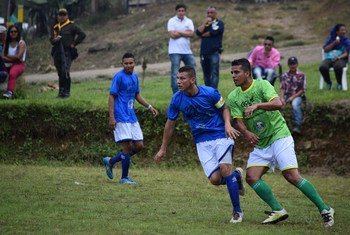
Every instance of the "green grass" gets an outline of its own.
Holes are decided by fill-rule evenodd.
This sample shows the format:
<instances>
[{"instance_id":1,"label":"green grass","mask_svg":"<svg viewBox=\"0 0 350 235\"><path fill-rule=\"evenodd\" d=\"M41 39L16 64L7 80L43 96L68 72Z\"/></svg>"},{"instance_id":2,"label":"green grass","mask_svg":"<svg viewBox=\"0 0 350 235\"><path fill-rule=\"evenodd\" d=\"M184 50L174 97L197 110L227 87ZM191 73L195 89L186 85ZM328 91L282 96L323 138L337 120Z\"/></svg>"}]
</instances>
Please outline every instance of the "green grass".
<instances>
[{"instance_id":1,"label":"green grass","mask_svg":"<svg viewBox=\"0 0 350 235\"><path fill-rule=\"evenodd\" d=\"M111 78L103 78L100 77L94 80L83 81L77 82L73 82L71 90L71 97L65 100L57 99L57 91L40 92L42 86L47 84L27 84L26 97L25 99L18 99L10 102L17 102L22 104L29 102L40 103L48 105L76 105L83 108L90 109L107 109L107 104L109 89L111 82ZM349 99L350 91L322 90L319 89L319 79L320 77L317 64L311 64L309 65L301 65L299 69L306 73L307 81L307 92L306 94L309 102L320 104L328 104L332 102L344 99ZM142 95L156 107L162 110L166 109L170 101L172 94L170 86L169 77L152 73L152 74L146 76L143 87L141 86ZM220 75L219 90L225 99L228 95L235 87L232 81L229 64L223 62L222 71ZM203 84L202 72L199 68L198 73L198 84ZM336 83L333 71L331 73L331 78L335 85ZM275 85L276 90L279 92L279 81L277 81ZM287 67L283 66L283 71L287 71ZM350 73L348 70L348 77L350 77Z\"/></svg>"},{"instance_id":2,"label":"green grass","mask_svg":"<svg viewBox=\"0 0 350 235\"><path fill-rule=\"evenodd\" d=\"M348 222L350 218L348 213L350 193L349 189L350 179L337 177L306 176L310 181L314 183L325 201L336 209L336 223L331 229L325 229L317 209L306 197L294 187L288 184L278 172L264 177L290 215L289 219L277 225L264 226L259 223L266 218L263 211L269 209L246 184L246 195L241 198L241 204L245 214L243 223L234 225L229 223L231 207L225 186L217 187L210 185L201 169L197 168L187 169L168 169L160 167L140 168L131 168L131 176L140 183L136 185L120 185L117 179L111 181L107 180L103 166L76 166L72 167L53 164L46 166L24 165L6 165L0 164L0 171L0 228L2 234L29 234L34 233L47 234L51 233L66 234L86 233L91 234L271 234L326 234L330 233L347 234L349 226ZM119 179L120 168L115 169Z\"/></svg>"}]
</instances>

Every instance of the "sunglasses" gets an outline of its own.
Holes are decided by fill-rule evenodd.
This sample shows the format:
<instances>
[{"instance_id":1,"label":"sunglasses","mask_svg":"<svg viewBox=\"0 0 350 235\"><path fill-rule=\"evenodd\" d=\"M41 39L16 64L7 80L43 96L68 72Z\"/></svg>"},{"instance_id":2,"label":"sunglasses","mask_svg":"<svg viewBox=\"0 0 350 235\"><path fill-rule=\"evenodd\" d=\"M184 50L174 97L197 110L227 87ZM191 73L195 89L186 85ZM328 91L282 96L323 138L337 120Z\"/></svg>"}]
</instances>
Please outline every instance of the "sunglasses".
<instances>
[{"instance_id":1,"label":"sunglasses","mask_svg":"<svg viewBox=\"0 0 350 235\"><path fill-rule=\"evenodd\" d=\"M264 43L264 46L272 46L272 44L266 43Z\"/></svg>"},{"instance_id":2,"label":"sunglasses","mask_svg":"<svg viewBox=\"0 0 350 235\"><path fill-rule=\"evenodd\" d=\"M10 33L18 33L18 31L14 30L12 31L11 29Z\"/></svg>"}]
</instances>

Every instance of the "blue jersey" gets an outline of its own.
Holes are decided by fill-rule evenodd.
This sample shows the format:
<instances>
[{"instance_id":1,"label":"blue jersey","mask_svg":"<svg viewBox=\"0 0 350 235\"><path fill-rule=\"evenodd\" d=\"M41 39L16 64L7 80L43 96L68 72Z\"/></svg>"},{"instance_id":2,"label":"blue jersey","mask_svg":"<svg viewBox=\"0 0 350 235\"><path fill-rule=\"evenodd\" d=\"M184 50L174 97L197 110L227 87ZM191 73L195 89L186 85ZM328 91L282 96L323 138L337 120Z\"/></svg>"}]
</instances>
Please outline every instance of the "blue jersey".
<instances>
[{"instance_id":1,"label":"blue jersey","mask_svg":"<svg viewBox=\"0 0 350 235\"><path fill-rule=\"evenodd\" d=\"M137 119L134 108L134 103L136 95L140 92L139 88L138 77L136 73L128 74L123 70L120 70L113 78L112 83L110 89L110 95L114 95L114 115L116 122L132 123L137 122Z\"/></svg>"},{"instance_id":2,"label":"blue jersey","mask_svg":"<svg viewBox=\"0 0 350 235\"><path fill-rule=\"evenodd\" d=\"M185 120L189 123L195 143L213 140L221 138L225 138L225 124L223 118L221 109L225 106L225 102L217 90L213 88L204 86L198 86L199 92L194 96L187 96L185 92L179 91L174 94L168 109L168 119L172 120L176 120L181 110L182 113Z\"/></svg>"}]
</instances>

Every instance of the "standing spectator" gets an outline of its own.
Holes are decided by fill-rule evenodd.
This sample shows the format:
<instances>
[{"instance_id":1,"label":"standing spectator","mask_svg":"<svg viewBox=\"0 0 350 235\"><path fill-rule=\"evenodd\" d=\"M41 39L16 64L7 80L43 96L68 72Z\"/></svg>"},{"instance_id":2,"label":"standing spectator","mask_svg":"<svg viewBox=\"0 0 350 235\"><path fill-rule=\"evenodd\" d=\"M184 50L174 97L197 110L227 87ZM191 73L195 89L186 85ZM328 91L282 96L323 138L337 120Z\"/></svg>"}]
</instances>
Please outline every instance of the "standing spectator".
<instances>
[{"instance_id":1,"label":"standing spectator","mask_svg":"<svg viewBox=\"0 0 350 235\"><path fill-rule=\"evenodd\" d=\"M176 79L176 74L180 66L181 60L186 65L196 68L196 64L195 59L191 50L190 39L193 35L194 29L193 21L185 16L187 8L183 3L176 5L175 9L176 11L176 16L170 18L167 25L167 29L170 37L168 51L171 62L171 87L174 94L178 89Z\"/></svg>"},{"instance_id":2,"label":"standing spectator","mask_svg":"<svg viewBox=\"0 0 350 235\"><path fill-rule=\"evenodd\" d=\"M323 47L324 51L326 54L325 58L320 65L319 70L327 85L328 90L332 90L332 83L330 77L329 69L333 66L338 85L337 86L337 90L342 90L342 77L343 69L346 65L348 61L348 55L350 48L350 39L346 35L346 28L344 24L338 24L333 27L330 33L330 35L326 41Z\"/></svg>"},{"instance_id":3,"label":"standing spectator","mask_svg":"<svg viewBox=\"0 0 350 235\"><path fill-rule=\"evenodd\" d=\"M135 60L134 55L130 53L125 53L122 58L122 63L123 69L114 76L110 90L108 106L109 106L109 125L114 131L114 136L115 142L122 143L122 151L111 158L109 157L104 157L103 160L106 170L107 178L114 179L112 168L117 162L121 161L122 165L122 174L119 182L123 184L137 184L128 175L130 160L133 155L142 150L144 146L143 139L143 134L136 116L134 106L135 99L155 116L158 116L158 111L151 106L143 97L140 92L139 86L138 75L134 72Z\"/></svg>"},{"instance_id":4,"label":"standing spectator","mask_svg":"<svg viewBox=\"0 0 350 235\"><path fill-rule=\"evenodd\" d=\"M1 55L5 44L6 38L6 34L7 28L1 25L0 26L0 83L1 83L5 82L8 76L8 73Z\"/></svg>"},{"instance_id":5,"label":"standing spectator","mask_svg":"<svg viewBox=\"0 0 350 235\"><path fill-rule=\"evenodd\" d=\"M76 46L83 41L86 36L82 29L73 22L69 20L68 15L68 11L63 8L58 10L58 22L53 28L53 33L51 36L50 41L53 46L52 51L52 55L54 60L54 64L56 68L59 78L59 91L58 98L68 98L70 95L71 80L70 73L70 69L72 61L77 58L78 54ZM64 53L64 56L61 54Z\"/></svg>"},{"instance_id":6,"label":"standing spectator","mask_svg":"<svg viewBox=\"0 0 350 235\"><path fill-rule=\"evenodd\" d=\"M265 79L269 81L273 85L275 81L276 77L275 68L280 62L280 54L278 50L274 48L274 38L271 36L267 36L264 41L264 46L256 46L250 54L248 59L253 69L253 77L256 79Z\"/></svg>"},{"instance_id":7,"label":"standing spectator","mask_svg":"<svg viewBox=\"0 0 350 235\"><path fill-rule=\"evenodd\" d=\"M210 86L216 89L218 88L219 78L220 59L220 55L223 51L222 42L224 30L224 25L223 21L217 18L217 9L210 5L207 9L207 16L201 25L197 28L196 33L202 39L200 51L200 59L203 72L204 82L206 86Z\"/></svg>"},{"instance_id":8,"label":"standing spectator","mask_svg":"<svg viewBox=\"0 0 350 235\"><path fill-rule=\"evenodd\" d=\"M213 185L219 185L225 182L230 196L233 212L231 223L235 223L242 222L243 213L240 207L239 194L239 188L243 190L241 182L242 169L237 167L236 171L232 171L232 163L234 144L233 140L240 134L230 125L230 114L225 102L217 90L210 87L200 86L196 86L196 79L195 70L189 66L185 66L179 69L177 76L179 91L173 97L170 103L168 111L168 119L165 125L162 143L161 147L155 157L157 162L166 156L167 147L174 132L176 120L181 111L184 118L190 125L197 149L199 159L206 175Z\"/></svg>"},{"instance_id":9,"label":"standing spectator","mask_svg":"<svg viewBox=\"0 0 350 235\"><path fill-rule=\"evenodd\" d=\"M291 103L293 111L293 125L294 123L293 133L301 134L302 118L302 107L301 109L303 99L306 89L306 79L305 75L302 71L298 70L298 61L296 57L290 57L288 60L288 64L289 70L283 74L281 78L280 93L282 104Z\"/></svg>"},{"instance_id":10,"label":"standing spectator","mask_svg":"<svg viewBox=\"0 0 350 235\"><path fill-rule=\"evenodd\" d=\"M25 69L26 49L26 45L25 40L21 39L21 35L19 29L16 25L12 25L8 28L5 45L3 49L2 56L3 61L4 61L9 75L8 78L7 91L3 95L4 97L9 99L13 98L17 78L23 73Z\"/></svg>"},{"instance_id":11,"label":"standing spectator","mask_svg":"<svg viewBox=\"0 0 350 235\"><path fill-rule=\"evenodd\" d=\"M298 170L298 164L294 146L294 141L283 117L279 111L283 105L273 86L266 81L262 80L253 80L251 77L251 66L247 59L233 60L231 70L233 81L237 88L230 93L228 98L232 117L233 117L238 129L255 149L250 153L247 165L246 181L261 199L270 206L272 211L267 213L270 216L261 223L264 224L274 224L279 222L288 218L288 213L277 200L270 187L261 177L269 171L273 171L275 167L280 169L285 179L299 190L311 201L315 204L319 211L323 220L325 227L331 227L334 223L334 209L325 204L321 197L312 183L301 176Z\"/></svg>"}]
</instances>

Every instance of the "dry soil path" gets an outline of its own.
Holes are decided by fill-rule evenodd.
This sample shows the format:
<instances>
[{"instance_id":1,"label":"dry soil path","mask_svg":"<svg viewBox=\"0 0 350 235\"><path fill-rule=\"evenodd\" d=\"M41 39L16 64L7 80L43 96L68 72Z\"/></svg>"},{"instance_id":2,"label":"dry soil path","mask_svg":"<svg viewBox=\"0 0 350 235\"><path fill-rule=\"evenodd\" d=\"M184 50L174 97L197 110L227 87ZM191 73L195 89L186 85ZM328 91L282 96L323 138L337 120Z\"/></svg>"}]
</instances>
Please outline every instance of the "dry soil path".
<instances>
[{"instance_id":1,"label":"dry soil path","mask_svg":"<svg viewBox=\"0 0 350 235\"><path fill-rule=\"evenodd\" d=\"M300 46L284 48L277 49L280 51L282 59L280 64L285 65L287 60L290 56L295 56L299 59L299 64L308 63L315 63L320 62L321 58L321 45L317 44L314 45ZM79 71L71 71L71 79L76 80L93 79L99 76L107 76L112 77L121 68L108 68L104 69L99 69ZM57 75L56 71L51 73L41 74L25 74L25 80L28 82L44 82L57 81ZM150 64L147 65L147 72L156 72L162 74L170 74L170 62L162 62L164 63ZM223 61L229 61L247 56L247 52L242 53L230 54L223 54L221 57ZM135 71L139 73L142 71L141 66L136 66ZM197 67L199 64L199 59L197 56Z\"/></svg>"}]
</instances>

